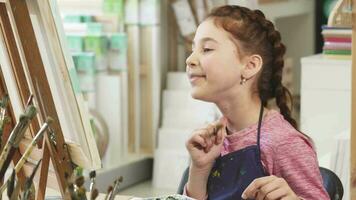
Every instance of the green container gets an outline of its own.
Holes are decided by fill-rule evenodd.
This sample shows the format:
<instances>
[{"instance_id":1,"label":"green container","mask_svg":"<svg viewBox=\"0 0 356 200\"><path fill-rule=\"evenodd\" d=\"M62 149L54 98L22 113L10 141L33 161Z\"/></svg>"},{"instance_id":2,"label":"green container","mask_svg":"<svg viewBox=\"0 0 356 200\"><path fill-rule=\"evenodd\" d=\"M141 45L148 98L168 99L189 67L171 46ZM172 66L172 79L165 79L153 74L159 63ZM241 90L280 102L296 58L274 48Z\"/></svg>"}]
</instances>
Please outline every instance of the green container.
<instances>
[{"instance_id":1,"label":"green container","mask_svg":"<svg viewBox=\"0 0 356 200\"><path fill-rule=\"evenodd\" d=\"M80 88L82 92L94 92L95 90L95 77L94 75L82 74L77 75L79 76Z\"/></svg>"},{"instance_id":2,"label":"green container","mask_svg":"<svg viewBox=\"0 0 356 200\"><path fill-rule=\"evenodd\" d=\"M96 56L102 56L107 53L108 48L108 44L107 37L103 35L86 35L84 41L84 47L85 51L87 51L94 52Z\"/></svg>"},{"instance_id":3,"label":"green container","mask_svg":"<svg viewBox=\"0 0 356 200\"><path fill-rule=\"evenodd\" d=\"M63 19L63 22L68 23L78 23L87 22L91 22L93 21L93 17L90 15L65 15Z\"/></svg>"},{"instance_id":4,"label":"green container","mask_svg":"<svg viewBox=\"0 0 356 200\"><path fill-rule=\"evenodd\" d=\"M103 10L105 13L116 14L119 16L123 16L124 10L124 0L105 0L103 4Z\"/></svg>"},{"instance_id":5,"label":"green container","mask_svg":"<svg viewBox=\"0 0 356 200\"><path fill-rule=\"evenodd\" d=\"M95 74L95 54L91 52L80 52L78 53L74 53L72 54L74 63L77 71L79 72L83 72L87 74Z\"/></svg>"},{"instance_id":6,"label":"green container","mask_svg":"<svg viewBox=\"0 0 356 200\"><path fill-rule=\"evenodd\" d=\"M90 15L82 15L81 18L81 22L85 23L92 22L93 22L93 17Z\"/></svg>"},{"instance_id":7,"label":"green container","mask_svg":"<svg viewBox=\"0 0 356 200\"><path fill-rule=\"evenodd\" d=\"M94 91L95 79L96 68L95 67L95 54L91 52L78 52L80 53L75 53L72 55L74 60L75 68L76 75L72 77L76 77L73 82L74 88L75 88L81 92L90 92Z\"/></svg>"},{"instance_id":8,"label":"green container","mask_svg":"<svg viewBox=\"0 0 356 200\"><path fill-rule=\"evenodd\" d=\"M128 47L127 34L123 33L115 33L110 36L110 47L109 62L110 60L109 66L112 70L117 71L126 71L127 69L127 49Z\"/></svg>"},{"instance_id":9,"label":"green container","mask_svg":"<svg viewBox=\"0 0 356 200\"><path fill-rule=\"evenodd\" d=\"M81 23L82 21L82 16L80 15L65 15L63 19L63 22L66 23Z\"/></svg>"},{"instance_id":10,"label":"green container","mask_svg":"<svg viewBox=\"0 0 356 200\"><path fill-rule=\"evenodd\" d=\"M110 36L110 49L115 50L126 50L128 45L127 34L125 33L115 33Z\"/></svg>"},{"instance_id":11,"label":"green container","mask_svg":"<svg viewBox=\"0 0 356 200\"><path fill-rule=\"evenodd\" d=\"M81 35L66 35L68 47L70 51L75 52L79 52L83 51L84 47L84 43L83 36Z\"/></svg>"},{"instance_id":12,"label":"green container","mask_svg":"<svg viewBox=\"0 0 356 200\"><path fill-rule=\"evenodd\" d=\"M103 25L102 23L90 22L91 23L87 23L87 34L90 35L102 35L103 31Z\"/></svg>"}]
</instances>

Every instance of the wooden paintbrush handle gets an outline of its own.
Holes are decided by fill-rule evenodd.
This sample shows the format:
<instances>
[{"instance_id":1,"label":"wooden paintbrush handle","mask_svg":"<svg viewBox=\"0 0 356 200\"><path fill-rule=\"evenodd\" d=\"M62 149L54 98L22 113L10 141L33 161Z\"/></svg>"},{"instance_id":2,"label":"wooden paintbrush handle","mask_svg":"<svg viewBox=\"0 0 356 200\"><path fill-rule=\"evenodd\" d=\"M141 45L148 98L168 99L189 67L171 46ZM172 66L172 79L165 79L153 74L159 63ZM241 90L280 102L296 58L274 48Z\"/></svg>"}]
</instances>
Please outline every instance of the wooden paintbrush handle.
<instances>
[{"instance_id":1,"label":"wooden paintbrush handle","mask_svg":"<svg viewBox=\"0 0 356 200\"><path fill-rule=\"evenodd\" d=\"M11 148L9 153L5 161L3 166L1 167L0 172L0 179L1 181L4 177L5 173L11 162L17 148Z\"/></svg>"},{"instance_id":2,"label":"wooden paintbrush handle","mask_svg":"<svg viewBox=\"0 0 356 200\"><path fill-rule=\"evenodd\" d=\"M33 141L34 144L31 143L29 147L27 148L25 152L22 156L20 160L18 162L15 167L15 172L18 173L25 163L27 159L31 153L34 148L35 144Z\"/></svg>"},{"instance_id":3,"label":"wooden paintbrush handle","mask_svg":"<svg viewBox=\"0 0 356 200\"><path fill-rule=\"evenodd\" d=\"M0 168L2 168L2 166L3 166L9 152L11 148L11 144L10 146L9 142L7 142L4 148L3 149L3 150L0 156Z\"/></svg>"}]
</instances>

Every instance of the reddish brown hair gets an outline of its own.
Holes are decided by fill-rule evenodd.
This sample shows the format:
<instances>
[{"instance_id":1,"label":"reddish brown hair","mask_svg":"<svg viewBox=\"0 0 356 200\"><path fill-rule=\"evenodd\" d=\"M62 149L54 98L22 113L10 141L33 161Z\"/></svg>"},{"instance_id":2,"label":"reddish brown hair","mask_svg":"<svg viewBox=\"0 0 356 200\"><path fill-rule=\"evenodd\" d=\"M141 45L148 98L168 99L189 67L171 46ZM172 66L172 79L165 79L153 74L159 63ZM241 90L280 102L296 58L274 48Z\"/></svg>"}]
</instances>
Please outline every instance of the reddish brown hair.
<instances>
[{"instance_id":1,"label":"reddish brown hair","mask_svg":"<svg viewBox=\"0 0 356 200\"><path fill-rule=\"evenodd\" d=\"M297 122L291 117L291 110L288 105L289 101L293 107L293 100L291 94L287 88L282 85L282 73L284 65L284 60L283 58L286 51L285 45L281 41L281 35L275 28L272 22L266 19L264 14L259 10L251 10L247 8L234 5L229 5L215 8L207 17L213 19L215 24L230 33L234 39L238 41L237 48L242 56L254 54L259 54L263 60L263 65L257 83L258 94L264 106L267 106L267 102L272 99L275 98L277 106L279 107L281 113L284 117L293 127L297 129Z\"/></svg>"}]
</instances>

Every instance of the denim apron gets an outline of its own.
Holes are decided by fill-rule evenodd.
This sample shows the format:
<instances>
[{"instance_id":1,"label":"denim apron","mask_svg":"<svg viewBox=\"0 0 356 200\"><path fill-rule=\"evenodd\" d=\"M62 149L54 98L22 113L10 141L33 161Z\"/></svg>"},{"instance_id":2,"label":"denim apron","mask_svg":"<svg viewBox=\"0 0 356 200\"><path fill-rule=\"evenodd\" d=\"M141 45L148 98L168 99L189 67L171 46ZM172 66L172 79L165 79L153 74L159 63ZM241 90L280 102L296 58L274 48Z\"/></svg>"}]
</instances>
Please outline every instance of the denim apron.
<instances>
[{"instance_id":1,"label":"denim apron","mask_svg":"<svg viewBox=\"0 0 356 200\"><path fill-rule=\"evenodd\" d=\"M257 178L262 177L267 175L264 171L260 156L260 132L262 120L263 112L263 107L261 104L257 133L257 144L245 148L225 155L217 158L209 176L208 183L208 199L213 200L237 200L242 199L241 196L243 192L252 181Z\"/></svg>"}]
</instances>

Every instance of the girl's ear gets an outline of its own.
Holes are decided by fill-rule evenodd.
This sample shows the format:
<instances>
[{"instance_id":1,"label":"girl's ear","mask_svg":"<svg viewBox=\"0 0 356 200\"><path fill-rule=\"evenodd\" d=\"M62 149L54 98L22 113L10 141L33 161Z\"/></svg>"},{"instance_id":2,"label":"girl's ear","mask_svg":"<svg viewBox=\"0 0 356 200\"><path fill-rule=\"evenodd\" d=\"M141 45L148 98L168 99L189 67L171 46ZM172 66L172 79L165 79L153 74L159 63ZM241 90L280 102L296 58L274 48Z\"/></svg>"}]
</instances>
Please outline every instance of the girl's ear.
<instances>
[{"instance_id":1,"label":"girl's ear","mask_svg":"<svg viewBox=\"0 0 356 200\"><path fill-rule=\"evenodd\" d=\"M257 54L253 54L253 55L247 57L245 61L246 64L245 65L242 70L242 76L246 78L247 79L249 79L256 75L261 69L263 64L263 61L261 56Z\"/></svg>"}]
</instances>

